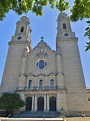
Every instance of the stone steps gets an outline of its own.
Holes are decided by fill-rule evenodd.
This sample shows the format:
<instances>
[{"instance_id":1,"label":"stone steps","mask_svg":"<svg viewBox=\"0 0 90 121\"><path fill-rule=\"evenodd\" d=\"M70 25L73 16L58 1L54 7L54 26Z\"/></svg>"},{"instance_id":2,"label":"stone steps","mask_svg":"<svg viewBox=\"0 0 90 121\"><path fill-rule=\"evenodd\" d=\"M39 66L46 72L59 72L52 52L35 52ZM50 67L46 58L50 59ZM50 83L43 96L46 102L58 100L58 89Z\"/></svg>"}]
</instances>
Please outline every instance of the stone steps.
<instances>
[{"instance_id":1,"label":"stone steps","mask_svg":"<svg viewBox=\"0 0 90 121\"><path fill-rule=\"evenodd\" d=\"M49 112L41 111L32 112L28 111L23 111L25 112L22 112L12 117L13 118L53 118L60 117L60 113L55 111L47 111Z\"/></svg>"}]
</instances>

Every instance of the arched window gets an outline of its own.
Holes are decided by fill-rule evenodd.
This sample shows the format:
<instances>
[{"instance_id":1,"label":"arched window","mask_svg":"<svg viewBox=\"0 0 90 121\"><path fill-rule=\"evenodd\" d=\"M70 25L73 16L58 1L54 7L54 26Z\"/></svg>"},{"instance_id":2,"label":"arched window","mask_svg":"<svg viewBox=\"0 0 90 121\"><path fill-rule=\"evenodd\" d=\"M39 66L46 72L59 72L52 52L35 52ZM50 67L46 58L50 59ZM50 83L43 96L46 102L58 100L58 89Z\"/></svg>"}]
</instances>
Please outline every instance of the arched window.
<instances>
[{"instance_id":1,"label":"arched window","mask_svg":"<svg viewBox=\"0 0 90 121\"><path fill-rule=\"evenodd\" d=\"M50 81L50 88L52 88L53 90L54 86L54 80L52 78Z\"/></svg>"},{"instance_id":2,"label":"arched window","mask_svg":"<svg viewBox=\"0 0 90 121\"><path fill-rule=\"evenodd\" d=\"M63 29L66 29L66 25L67 24L63 23Z\"/></svg>"},{"instance_id":3,"label":"arched window","mask_svg":"<svg viewBox=\"0 0 90 121\"><path fill-rule=\"evenodd\" d=\"M28 87L31 88L32 88L32 80L30 80L29 83Z\"/></svg>"},{"instance_id":4,"label":"arched window","mask_svg":"<svg viewBox=\"0 0 90 121\"><path fill-rule=\"evenodd\" d=\"M43 80L40 80L39 84L39 88L42 89L43 87Z\"/></svg>"},{"instance_id":5,"label":"arched window","mask_svg":"<svg viewBox=\"0 0 90 121\"><path fill-rule=\"evenodd\" d=\"M21 27L20 33L21 32L25 31L24 30L24 27Z\"/></svg>"}]
</instances>

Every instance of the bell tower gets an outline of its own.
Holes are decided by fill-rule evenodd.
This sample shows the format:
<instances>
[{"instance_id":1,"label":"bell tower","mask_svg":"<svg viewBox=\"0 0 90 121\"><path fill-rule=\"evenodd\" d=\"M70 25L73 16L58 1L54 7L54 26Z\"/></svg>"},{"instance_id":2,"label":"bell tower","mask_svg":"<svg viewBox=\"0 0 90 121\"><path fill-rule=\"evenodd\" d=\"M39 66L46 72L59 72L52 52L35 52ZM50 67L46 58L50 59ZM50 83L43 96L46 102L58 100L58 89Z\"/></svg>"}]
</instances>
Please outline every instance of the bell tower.
<instances>
[{"instance_id":1,"label":"bell tower","mask_svg":"<svg viewBox=\"0 0 90 121\"><path fill-rule=\"evenodd\" d=\"M22 18L21 16L20 22L19 20L16 24L16 30L14 36L12 37L12 41L25 42L25 40L28 44L28 48L29 50L27 51L31 51L32 50L31 39L30 40L31 35L31 31L32 31L29 25L30 23L30 21L28 17L27 16L23 16Z\"/></svg>"},{"instance_id":2,"label":"bell tower","mask_svg":"<svg viewBox=\"0 0 90 121\"><path fill-rule=\"evenodd\" d=\"M30 22L29 18L26 16L22 16L24 17L21 17L20 21L17 22L16 26L16 30L14 36L13 36L11 41L9 43L9 48L8 52L5 66L3 75L2 79L1 88L2 91L12 91L16 90L17 86L18 88L18 83L19 77L20 75L24 75L26 67L25 66L27 55L27 53L30 53L32 49L31 42L31 38L30 40L31 34L31 30L30 25L29 27Z\"/></svg>"},{"instance_id":3,"label":"bell tower","mask_svg":"<svg viewBox=\"0 0 90 121\"><path fill-rule=\"evenodd\" d=\"M29 18L26 16L24 16L20 19L21 20L16 23L16 28L15 35L19 41L20 38L22 41L28 40L29 42L31 31L30 25L29 27L30 22ZM24 39L25 37L26 39ZM28 37L29 38L27 38L27 37Z\"/></svg>"},{"instance_id":4,"label":"bell tower","mask_svg":"<svg viewBox=\"0 0 90 121\"><path fill-rule=\"evenodd\" d=\"M57 39L63 40L61 39L65 40L73 38L75 38L75 33L73 32L72 31L69 17L66 15L68 14L62 13L60 14L59 15L57 21L58 22L57 31Z\"/></svg>"},{"instance_id":5,"label":"bell tower","mask_svg":"<svg viewBox=\"0 0 90 121\"><path fill-rule=\"evenodd\" d=\"M78 43L77 45L78 38L76 37L74 32L72 31L69 17L64 13L60 13L57 20L58 24L57 29L56 46L56 50L58 51L59 50L61 55L62 69L63 76L64 80L64 84L67 91L66 90L67 100L67 110L69 114L69 115L73 115L70 113L77 113L77 111L84 111L88 110L88 108L87 104L88 104L87 100L87 96L85 82L83 73L82 68L79 52L78 47Z\"/></svg>"}]
</instances>

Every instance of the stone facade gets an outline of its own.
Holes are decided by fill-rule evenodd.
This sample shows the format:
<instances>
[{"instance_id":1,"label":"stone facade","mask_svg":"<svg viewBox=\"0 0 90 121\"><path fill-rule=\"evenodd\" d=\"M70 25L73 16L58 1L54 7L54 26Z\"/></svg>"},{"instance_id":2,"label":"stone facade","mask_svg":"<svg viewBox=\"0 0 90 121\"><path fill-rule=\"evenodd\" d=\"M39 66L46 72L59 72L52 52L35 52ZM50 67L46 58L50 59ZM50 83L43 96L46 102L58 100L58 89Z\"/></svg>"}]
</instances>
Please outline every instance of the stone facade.
<instances>
[{"instance_id":1,"label":"stone facade","mask_svg":"<svg viewBox=\"0 0 90 121\"><path fill-rule=\"evenodd\" d=\"M26 101L26 107L24 107L24 110L35 111L59 111L59 112L63 110L67 115L77 114L83 111L89 111L90 109L88 106L87 94L86 89L80 58L77 44L78 38L76 37L74 32L72 32L71 26L69 18L65 13L60 13L57 20L58 24L57 28L56 47L56 51L52 50L43 39L43 37L42 36L41 41L37 44L37 46L32 49L31 41L30 39L31 29L29 25L30 21L28 17L24 16L17 22L15 35L13 36L11 41L9 43L9 48L5 67L1 85L1 92L7 91L11 92L16 91L21 95L22 99Z\"/></svg>"}]
</instances>

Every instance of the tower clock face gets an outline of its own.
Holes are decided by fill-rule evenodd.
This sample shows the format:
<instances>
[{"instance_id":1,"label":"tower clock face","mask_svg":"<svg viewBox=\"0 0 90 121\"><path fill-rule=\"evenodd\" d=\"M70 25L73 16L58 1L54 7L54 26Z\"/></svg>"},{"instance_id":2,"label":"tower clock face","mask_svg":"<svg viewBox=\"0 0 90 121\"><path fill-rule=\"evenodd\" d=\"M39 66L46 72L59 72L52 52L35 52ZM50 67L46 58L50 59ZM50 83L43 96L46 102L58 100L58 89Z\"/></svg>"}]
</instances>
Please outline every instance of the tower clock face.
<instances>
[{"instance_id":1,"label":"tower clock face","mask_svg":"<svg viewBox=\"0 0 90 121\"><path fill-rule=\"evenodd\" d=\"M67 37L68 37L68 33L64 33L64 36Z\"/></svg>"},{"instance_id":2,"label":"tower clock face","mask_svg":"<svg viewBox=\"0 0 90 121\"><path fill-rule=\"evenodd\" d=\"M23 37L20 36L18 36L17 39L19 40Z\"/></svg>"}]
</instances>

